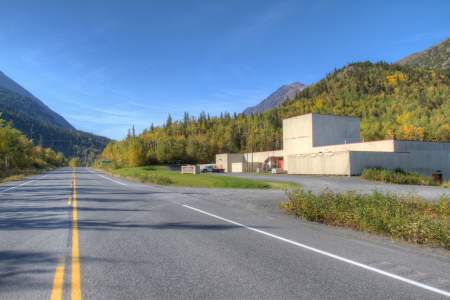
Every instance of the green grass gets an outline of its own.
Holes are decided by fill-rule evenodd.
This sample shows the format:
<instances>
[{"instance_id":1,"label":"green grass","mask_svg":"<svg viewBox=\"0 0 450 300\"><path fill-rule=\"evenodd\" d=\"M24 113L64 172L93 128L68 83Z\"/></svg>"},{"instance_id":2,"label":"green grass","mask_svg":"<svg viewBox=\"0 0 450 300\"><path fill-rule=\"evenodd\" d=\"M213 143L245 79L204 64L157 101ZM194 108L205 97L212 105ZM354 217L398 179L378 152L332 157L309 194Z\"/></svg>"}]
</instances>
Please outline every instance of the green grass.
<instances>
[{"instance_id":1,"label":"green grass","mask_svg":"<svg viewBox=\"0 0 450 300\"><path fill-rule=\"evenodd\" d=\"M450 197L442 197L438 203L430 203L418 197L410 196L401 197L393 194L384 194L377 192L367 195L363 195L350 192L344 193L335 193L328 191L324 191L318 195L298 189L288 193L289 201L281 205L288 212L294 214L307 220L322 223L338 226L349 227L357 230L381 234L397 239L419 244L438 245L450 250Z\"/></svg>"},{"instance_id":2,"label":"green grass","mask_svg":"<svg viewBox=\"0 0 450 300\"><path fill-rule=\"evenodd\" d=\"M361 177L368 180L372 180L390 183L402 184L421 185L438 186L439 184L435 183L432 178L427 176L421 175L417 173L410 173L404 172L400 170L393 171L385 169L379 168L369 168L362 171ZM442 186L445 187L445 184Z\"/></svg>"},{"instance_id":3,"label":"green grass","mask_svg":"<svg viewBox=\"0 0 450 300\"><path fill-rule=\"evenodd\" d=\"M216 188L232 188L255 189L287 189L297 185L291 183L262 181L230 176L221 176L210 174L199 174L195 175L191 174L182 174L178 171L173 171L165 166L147 166L143 167L139 167L112 169L105 169L113 175L131 179L136 179L142 182L164 185L182 186L189 187Z\"/></svg>"}]
</instances>

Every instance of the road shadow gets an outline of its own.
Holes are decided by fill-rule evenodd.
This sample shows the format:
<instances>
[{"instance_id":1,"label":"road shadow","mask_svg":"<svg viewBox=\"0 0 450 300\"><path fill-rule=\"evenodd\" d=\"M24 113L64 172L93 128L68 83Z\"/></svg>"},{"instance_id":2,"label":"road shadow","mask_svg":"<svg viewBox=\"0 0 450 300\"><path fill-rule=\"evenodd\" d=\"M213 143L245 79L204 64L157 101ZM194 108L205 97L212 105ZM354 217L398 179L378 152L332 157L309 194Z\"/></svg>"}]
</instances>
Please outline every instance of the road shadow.
<instances>
[{"instance_id":1,"label":"road shadow","mask_svg":"<svg viewBox=\"0 0 450 300\"><path fill-rule=\"evenodd\" d=\"M35 251L7 250L0 250L0 299L6 299L4 295L13 294L26 290L45 290L50 291L56 266L65 255L57 252ZM100 262L113 263L118 261L109 259L87 256L81 256L81 260L83 264ZM70 263L70 257L66 257L66 263Z\"/></svg>"},{"instance_id":2,"label":"road shadow","mask_svg":"<svg viewBox=\"0 0 450 300\"><path fill-rule=\"evenodd\" d=\"M42 274L53 273L58 259L56 253L35 251L11 251L0 251L0 294L25 289L49 289L52 283L47 280L48 276L41 276Z\"/></svg>"}]
</instances>

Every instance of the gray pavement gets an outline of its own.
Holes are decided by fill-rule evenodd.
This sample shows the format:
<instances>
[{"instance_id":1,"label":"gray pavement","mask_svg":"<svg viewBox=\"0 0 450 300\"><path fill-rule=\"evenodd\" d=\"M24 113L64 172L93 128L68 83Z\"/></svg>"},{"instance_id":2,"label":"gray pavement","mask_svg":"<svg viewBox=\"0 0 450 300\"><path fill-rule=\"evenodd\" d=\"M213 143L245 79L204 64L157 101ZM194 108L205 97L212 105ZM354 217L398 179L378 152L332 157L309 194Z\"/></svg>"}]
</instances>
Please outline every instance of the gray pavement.
<instances>
[{"instance_id":1,"label":"gray pavement","mask_svg":"<svg viewBox=\"0 0 450 300\"><path fill-rule=\"evenodd\" d=\"M443 299L450 295L450 257L448 251L440 249L421 248L357 232L302 221L283 214L277 209L277 203L286 199L282 191L206 189L181 188L146 185L109 177L86 168L78 168L77 172L78 218L81 290L84 299ZM72 170L60 169L50 173L45 177L41 175L23 181L0 186L0 299L49 299L57 262L65 258L64 297L68 300L71 290L72 210L67 201L71 188Z\"/></svg>"},{"instance_id":2,"label":"gray pavement","mask_svg":"<svg viewBox=\"0 0 450 300\"><path fill-rule=\"evenodd\" d=\"M292 182L300 184L305 189L316 193L328 189L335 192L340 192L353 191L366 194L375 191L386 193L392 193L402 195L416 195L431 201L438 201L442 195L443 196L450 197L450 189L431 186L409 185L391 184L373 181L365 180L357 176L347 177L349 176L316 176L275 174L263 175L248 173L234 173L230 174L217 174L220 176L236 176L253 179L264 180L288 182Z\"/></svg>"}]
</instances>

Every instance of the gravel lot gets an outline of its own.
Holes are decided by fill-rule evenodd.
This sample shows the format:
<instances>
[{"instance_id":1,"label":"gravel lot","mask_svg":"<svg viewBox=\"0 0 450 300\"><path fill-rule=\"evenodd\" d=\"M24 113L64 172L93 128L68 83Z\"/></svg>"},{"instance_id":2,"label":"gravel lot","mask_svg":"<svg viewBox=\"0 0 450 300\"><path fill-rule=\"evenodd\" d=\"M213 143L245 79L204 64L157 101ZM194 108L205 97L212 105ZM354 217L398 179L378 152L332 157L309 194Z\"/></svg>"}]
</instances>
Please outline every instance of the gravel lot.
<instances>
[{"instance_id":1,"label":"gravel lot","mask_svg":"<svg viewBox=\"0 0 450 300\"><path fill-rule=\"evenodd\" d=\"M394 193L404 195L408 195L410 194L417 195L431 201L438 201L443 194L450 198L450 189L428 186L409 185L389 184L365 180L359 177L335 176L317 176L295 175L284 175L280 174L276 175L262 175L246 173L234 173L232 174L220 174L220 176L238 176L248 178L265 180L294 182L300 184L305 189L314 192L319 192L325 189L329 189L336 192L354 191L360 193L370 193L376 190L381 192L390 193Z\"/></svg>"}]
</instances>

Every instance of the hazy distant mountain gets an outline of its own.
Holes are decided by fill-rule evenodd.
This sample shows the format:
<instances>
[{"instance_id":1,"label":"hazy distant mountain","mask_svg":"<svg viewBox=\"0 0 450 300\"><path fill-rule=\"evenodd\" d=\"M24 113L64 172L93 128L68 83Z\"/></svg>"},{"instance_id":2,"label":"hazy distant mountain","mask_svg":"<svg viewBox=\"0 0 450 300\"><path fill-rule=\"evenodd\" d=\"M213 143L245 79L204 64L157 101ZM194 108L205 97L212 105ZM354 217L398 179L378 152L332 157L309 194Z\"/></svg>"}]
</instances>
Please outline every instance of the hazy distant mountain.
<instances>
[{"instance_id":1,"label":"hazy distant mountain","mask_svg":"<svg viewBox=\"0 0 450 300\"><path fill-rule=\"evenodd\" d=\"M273 108L280 106L284 101L293 99L301 91L307 86L299 82L295 82L290 84L282 86L273 93L268 97L258 104L258 105L246 108L242 113L246 115L260 113Z\"/></svg>"},{"instance_id":2,"label":"hazy distant mountain","mask_svg":"<svg viewBox=\"0 0 450 300\"><path fill-rule=\"evenodd\" d=\"M86 159L92 159L95 154L102 150L105 145L110 141L107 138L76 130L72 125L61 116L52 110L41 101L17 83L0 71L0 113L2 118L8 121L12 121L14 127L18 129L33 140L34 144L52 148L57 151L63 152L67 156L79 156Z\"/></svg>"},{"instance_id":3,"label":"hazy distant mountain","mask_svg":"<svg viewBox=\"0 0 450 300\"><path fill-rule=\"evenodd\" d=\"M450 37L444 41L423 51L412 54L396 62L401 65L409 65L421 67L426 67L440 69L445 69L450 68Z\"/></svg>"}]
</instances>

